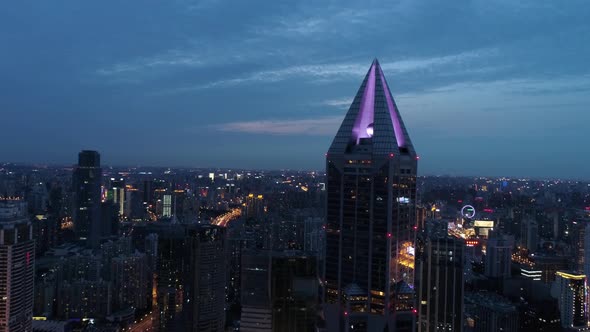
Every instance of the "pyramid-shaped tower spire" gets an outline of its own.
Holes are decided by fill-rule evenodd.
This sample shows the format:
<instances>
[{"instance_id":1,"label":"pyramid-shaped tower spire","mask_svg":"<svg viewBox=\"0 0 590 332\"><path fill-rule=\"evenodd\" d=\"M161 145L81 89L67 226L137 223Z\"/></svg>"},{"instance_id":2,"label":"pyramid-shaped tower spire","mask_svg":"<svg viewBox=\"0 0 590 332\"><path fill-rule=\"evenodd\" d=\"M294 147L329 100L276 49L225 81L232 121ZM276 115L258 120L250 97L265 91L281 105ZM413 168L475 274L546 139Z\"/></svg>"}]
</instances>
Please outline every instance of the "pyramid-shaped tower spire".
<instances>
[{"instance_id":1,"label":"pyramid-shaped tower spire","mask_svg":"<svg viewBox=\"0 0 590 332\"><path fill-rule=\"evenodd\" d=\"M363 140L369 139L372 141L374 154L408 153L414 155L415 151L396 104L383 73L382 68L376 58L371 65L332 143L328 153L344 153L350 150L351 146L358 145Z\"/></svg>"}]
</instances>

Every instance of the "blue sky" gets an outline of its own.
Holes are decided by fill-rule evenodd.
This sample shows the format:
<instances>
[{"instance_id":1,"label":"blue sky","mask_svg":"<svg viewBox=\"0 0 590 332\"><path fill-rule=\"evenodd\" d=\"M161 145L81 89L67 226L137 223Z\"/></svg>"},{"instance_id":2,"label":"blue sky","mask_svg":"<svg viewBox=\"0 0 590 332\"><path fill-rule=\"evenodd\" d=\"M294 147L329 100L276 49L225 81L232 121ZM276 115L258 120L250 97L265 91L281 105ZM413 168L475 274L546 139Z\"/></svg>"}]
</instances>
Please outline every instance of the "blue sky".
<instances>
[{"instance_id":1,"label":"blue sky","mask_svg":"<svg viewBox=\"0 0 590 332\"><path fill-rule=\"evenodd\" d=\"M416 148L421 157L420 174L493 175L589 178L590 68L590 1L574 1L467 1L261 1L179 0L157 1L22 1L4 5L0 13L0 140L0 161L74 163L79 149L98 149L105 164L170 166L323 169L326 151L373 58L378 57Z\"/></svg>"}]
</instances>

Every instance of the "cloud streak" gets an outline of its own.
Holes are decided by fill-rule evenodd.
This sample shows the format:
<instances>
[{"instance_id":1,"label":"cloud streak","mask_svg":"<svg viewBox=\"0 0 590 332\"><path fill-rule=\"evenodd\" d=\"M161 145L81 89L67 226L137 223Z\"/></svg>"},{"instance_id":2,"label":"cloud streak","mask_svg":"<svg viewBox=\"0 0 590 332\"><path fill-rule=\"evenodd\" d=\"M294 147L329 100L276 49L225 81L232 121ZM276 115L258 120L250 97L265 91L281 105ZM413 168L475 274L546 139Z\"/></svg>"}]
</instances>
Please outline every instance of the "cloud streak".
<instances>
[{"instance_id":1,"label":"cloud streak","mask_svg":"<svg viewBox=\"0 0 590 332\"><path fill-rule=\"evenodd\" d=\"M286 120L270 120L254 121L232 122L213 126L214 129L225 132L234 132L254 134L277 135L295 135L318 136L329 136L334 134L337 130L339 125L342 120L342 116L327 117L306 119Z\"/></svg>"},{"instance_id":2,"label":"cloud streak","mask_svg":"<svg viewBox=\"0 0 590 332\"><path fill-rule=\"evenodd\" d=\"M318 8L316 8L310 13L297 13L292 15L272 18L270 22L262 26L253 27L252 31L255 35L286 38L304 38L317 37L321 35L328 34L350 35L349 31L344 32L340 27L347 26L365 24L377 15L384 15L383 11L360 9L332 9L326 8L322 9L324 15L318 15Z\"/></svg>"},{"instance_id":3,"label":"cloud streak","mask_svg":"<svg viewBox=\"0 0 590 332\"><path fill-rule=\"evenodd\" d=\"M98 69L96 73L101 76L116 76L149 71L163 68L180 67L202 67L210 64L210 61L200 54L194 51L174 49L176 50L170 50L164 53L149 57L143 57L132 61L119 63Z\"/></svg>"},{"instance_id":4,"label":"cloud streak","mask_svg":"<svg viewBox=\"0 0 590 332\"><path fill-rule=\"evenodd\" d=\"M341 98L325 100L319 103L319 105L323 106L327 106L341 109L348 108L351 104L353 100L349 97L343 97Z\"/></svg>"},{"instance_id":5,"label":"cloud streak","mask_svg":"<svg viewBox=\"0 0 590 332\"><path fill-rule=\"evenodd\" d=\"M183 92L221 87L226 87L249 83L270 83L299 78L312 79L323 81L329 81L348 78L353 78L361 76L365 74L369 67L367 62L352 62L350 63L316 64L297 65L279 69L257 71L240 77L219 80L199 85L174 89L169 92ZM398 74L423 70L432 70L438 67L448 65L461 65L483 57L491 56L497 53L495 49L483 49L456 54L426 58L414 58L380 63L383 70L389 74Z\"/></svg>"}]
</instances>

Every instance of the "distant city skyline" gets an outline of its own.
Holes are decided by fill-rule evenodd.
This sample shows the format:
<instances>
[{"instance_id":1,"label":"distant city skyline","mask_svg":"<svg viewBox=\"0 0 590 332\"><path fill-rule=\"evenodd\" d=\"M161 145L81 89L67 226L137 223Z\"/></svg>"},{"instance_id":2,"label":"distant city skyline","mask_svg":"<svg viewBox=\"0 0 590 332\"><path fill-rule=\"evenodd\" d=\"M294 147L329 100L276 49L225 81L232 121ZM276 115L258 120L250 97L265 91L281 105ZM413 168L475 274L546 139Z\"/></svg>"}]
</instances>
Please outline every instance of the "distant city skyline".
<instances>
[{"instance_id":1,"label":"distant city skyline","mask_svg":"<svg viewBox=\"0 0 590 332\"><path fill-rule=\"evenodd\" d=\"M0 40L4 45L0 60L0 106L2 122L1 138L0 159L7 162L74 164L77 152L85 148L100 151L106 165L137 165L197 167L322 169L331 138L345 114L359 83L374 57L379 59L421 159L420 176L437 174L588 179L587 166L590 162L586 141L590 99L590 24L590 3L583 1L540 3L533 1L514 2L424 3L412 1L356 3L349 2L267 3L226 3L216 0L127 3L108 1L97 4L68 1L57 3L13 3L0 13Z\"/></svg>"},{"instance_id":2,"label":"distant city skyline","mask_svg":"<svg viewBox=\"0 0 590 332\"><path fill-rule=\"evenodd\" d=\"M108 164L104 164L105 172L109 169L130 169L134 168L145 169L159 169L182 170L218 170L222 171L227 170L239 171L264 172L292 171L299 172L325 172L324 168L294 168L284 167L280 168L262 167L230 167L223 165L218 166L212 165L191 166L181 165L160 165L138 164L133 165L117 164ZM543 181L543 180L550 181L556 180L585 182L590 180L590 177L586 176L577 177L571 176L532 176L508 174L481 174L459 173L455 174L451 173L426 173L419 171L418 177L439 177L462 178L494 178L499 179L503 178L512 179L525 179ZM9 161L0 161L0 166L4 164L8 164L27 167L52 167L75 168L77 162L71 163L53 163Z\"/></svg>"}]
</instances>

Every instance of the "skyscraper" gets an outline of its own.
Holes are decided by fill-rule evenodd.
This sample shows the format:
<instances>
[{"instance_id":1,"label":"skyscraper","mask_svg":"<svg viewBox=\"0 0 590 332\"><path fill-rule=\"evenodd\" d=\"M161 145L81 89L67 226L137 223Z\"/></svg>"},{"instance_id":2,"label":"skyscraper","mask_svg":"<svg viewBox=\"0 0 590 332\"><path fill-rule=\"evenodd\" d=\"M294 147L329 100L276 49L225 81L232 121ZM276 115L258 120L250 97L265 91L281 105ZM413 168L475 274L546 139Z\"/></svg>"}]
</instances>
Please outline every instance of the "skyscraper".
<instances>
[{"instance_id":1,"label":"skyscraper","mask_svg":"<svg viewBox=\"0 0 590 332\"><path fill-rule=\"evenodd\" d=\"M111 190L113 202L117 205L117 209L119 217L123 217L125 212L125 179L121 177L118 181L114 178L110 179L111 186Z\"/></svg>"},{"instance_id":2,"label":"skyscraper","mask_svg":"<svg viewBox=\"0 0 590 332\"><path fill-rule=\"evenodd\" d=\"M245 253L243 257L242 300L242 312L240 324L240 331L251 332L273 331L280 332L287 331L291 332L312 331L316 322L317 296L317 284L316 261L315 257L305 255L299 251L279 251L258 250Z\"/></svg>"},{"instance_id":3,"label":"skyscraper","mask_svg":"<svg viewBox=\"0 0 590 332\"><path fill-rule=\"evenodd\" d=\"M500 331L507 332L517 332L519 327L518 322L518 312L515 306L504 297L490 292L479 292L475 293L467 293L465 297L466 307L465 312L469 321L473 323L473 328L468 331L479 332L496 332Z\"/></svg>"},{"instance_id":4,"label":"skyscraper","mask_svg":"<svg viewBox=\"0 0 590 332\"><path fill-rule=\"evenodd\" d=\"M414 243L416 220L416 178L418 158L379 64L376 59L372 64L345 117L329 149L327 156L327 204L326 245L324 317L329 331L356 329L365 329L369 331L411 331L413 326L413 315Z\"/></svg>"},{"instance_id":5,"label":"skyscraper","mask_svg":"<svg viewBox=\"0 0 590 332\"><path fill-rule=\"evenodd\" d=\"M32 226L27 216L26 204L20 200L0 198L0 299L0 332L19 332L32 331L32 313L34 300L35 246L32 236Z\"/></svg>"},{"instance_id":6,"label":"skyscraper","mask_svg":"<svg viewBox=\"0 0 590 332\"><path fill-rule=\"evenodd\" d=\"M561 314L561 323L563 328L569 328L588 327L588 313L586 307L587 303L585 286L586 282L586 276L582 274L576 274L564 271L558 271L556 274L556 279L552 291L554 295L558 298L558 303Z\"/></svg>"},{"instance_id":7,"label":"skyscraper","mask_svg":"<svg viewBox=\"0 0 590 332\"><path fill-rule=\"evenodd\" d=\"M223 332L225 325L225 313L226 253L226 228L217 226L201 224L202 225L191 225L187 231L187 242L190 253L189 266L189 276L185 286L187 290L188 296L186 303L187 331L218 332Z\"/></svg>"},{"instance_id":8,"label":"skyscraper","mask_svg":"<svg viewBox=\"0 0 590 332\"><path fill-rule=\"evenodd\" d=\"M447 223L442 221L442 232L435 232L428 228L418 236L416 246L416 290L418 298L417 304L418 314L418 332L451 331L462 332L464 306L463 302L464 290L464 240L452 237L447 234Z\"/></svg>"},{"instance_id":9,"label":"skyscraper","mask_svg":"<svg viewBox=\"0 0 590 332\"><path fill-rule=\"evenodd\" d=\"M485 275L494 278L509 278L511 275L511 260L512 250L514 246L514 237L502 234L497 231L490 231L486 249L485 264Z\"/></svg>"},{"instance_id":10,"label":"skyscraper","mask_svg":"<svg viewBox=\"0 0 590 332\"><path fill-rule=\"evenodd\" d=\"M102 170L100 166L100 154L96 151L83 150L79 154L78 165L74 171L73 176L73 185L75 200L75 204L73 213L74 217L74 228L77 239L85 241L88 247L97 248L99 243L99 239L101 234L100 219L101 197L101 190Z\"/></svg>"},{"instance_id":11,"label":"skyscraper","mask_svg":"<svg viewBox=\"0 0 590 332\"><path fill-rule=\"evenodd\" d=\"M116 292L113 293L113 305L114 311L123 310L128 308L132 308L136 310L146 310L148 306L151 293L148 286L150 277L149 273L147 256L142 253L135 253L130 255L121 255L112 259L111 264L111 281Z\"/></svg>"},{"instance_id":12,"label":"skyscraper","mask_svg":"<svg viewBox=\"0 0 590 332\"><path fill-rule=\"evenodd\" d=\"M531 218L529 218L522 221L521 232L521 242L522 246L529 250L529 252L534 252L537 250L539 235L539 229L537 221Z\"/></svg>"},{"instance_id":13,"label":"skyscraper","mask_svg":"<svg viewBox=\"0 0 590 332\"><path fill-rule=\"evenodd\" d=\"M260 331L267 332L272 332L272 326L271 285L271 256L269 251L250 251L243 254L241 265L242 270L241 275L241 318L240 331L249 332L256 332Z\"/></svg>"}]
</instances>

